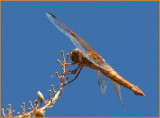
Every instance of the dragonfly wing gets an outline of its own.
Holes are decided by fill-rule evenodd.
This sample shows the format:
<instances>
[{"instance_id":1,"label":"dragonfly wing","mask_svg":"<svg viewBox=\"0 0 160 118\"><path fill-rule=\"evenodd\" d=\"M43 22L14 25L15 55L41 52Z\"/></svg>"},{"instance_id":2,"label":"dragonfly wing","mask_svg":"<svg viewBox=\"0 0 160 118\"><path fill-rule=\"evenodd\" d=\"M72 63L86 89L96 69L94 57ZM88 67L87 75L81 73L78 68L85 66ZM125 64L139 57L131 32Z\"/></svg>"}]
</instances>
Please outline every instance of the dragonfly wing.
<instances>
[{"instance_id":1,"label":"dragonfly wing","mask_svg":"<svg viewBox=\"0 0 160 118\"><path fill-rule=\"evenodd\" d=\"M75 47L79 49L82 53L85 53L91 50L93 50L93 48L83 40L77 35L73 32L63 23L56 17L52 14L48 12L46 14L48 18L57 29L58 29L68 37L69 37L70 41L71 40Z\"/></svg>"},{"instance_id":2,"label":"dragonfly wing","mask_svg":"<svg viewBox=\"0 0 160 118\"><path fill-rule=\"evenodd\" d=\"M92 62L92 63L101 68L103 68L102 64L103 66L105 63L103 59L101 59L101 58L95 50L86 42L76 34L73 32L63 23L56 17L50 13L47 12L46 14L49 19L56 28L57 28L68 37L69 37L69 38L74 45L81 53L86 54L88 52L92 52L97 56L93 57L92 55L86 55L86 58ZM95 59L95 57L99 59L100 61L100 58L102 63L98 63L98 61L95 61L98 59Z\"/></svg>"},{"instance_id":3,"label":"dragonfly wing","mask_svg":"<svg viewBox=\"0 0 160 118\"><path fill-rule=\"evenodd\" d=\"M104 95L105 92L107 87L109 78L106 77L102 72L98 71L98 82L101 93Z\"/></svg>"},{"instance_id":4,"label":"dragonfly wing","mask_svg":"<svg viewBox=\"0 0 160 118\"><path fill-rule=\"evenodd\" d=\"M70 30L58 19L52 14L48 12L46 14L48 18L56 28L57 28L63 33L67 36L70 34Z\"/></svg>"},{"instance_id":5,"label":"dragonfly wing","mask_svg":"<svg viewBox=\"0 0 160 118\"><path fill-rule=\"evenodd\" d=\"M111 80L115 90L120 101L123 107L124 107L122 100L121 95L121 90L120 85L116 82L112 80ZM124 108L124 109L125 109L126 108Z\"/></svg>"}]
</instances>

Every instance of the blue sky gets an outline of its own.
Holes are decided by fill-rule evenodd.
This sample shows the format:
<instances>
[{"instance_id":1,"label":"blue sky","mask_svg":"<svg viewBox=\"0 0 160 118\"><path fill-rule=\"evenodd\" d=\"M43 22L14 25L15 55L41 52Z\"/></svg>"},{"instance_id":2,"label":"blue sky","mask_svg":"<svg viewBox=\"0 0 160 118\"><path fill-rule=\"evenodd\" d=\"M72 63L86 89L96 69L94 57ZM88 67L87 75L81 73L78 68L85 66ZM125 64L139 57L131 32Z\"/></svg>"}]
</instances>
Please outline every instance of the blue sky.
<instances>
[{"instance_id":1,"label":"blue sky","mask_svg":"<svg viewBox=\"0 0 160 118\"><path fill-rule=\"evenodd\" d=\"M92 116L90 117L97 116L109 117L113 116L117 117L138 116L143 117L147 116L152 117L157 117L159 113L159 99L158 54L158 47L159 29L158 2L99 2L52 2L2 2L2 37L1 41L2 45L2 55L1 97L2 108L7 108L8 104L12 104L12 108L17 111L21 111L20 107L22 102L26 101L26 106L28 107L28 101L37 99L36 94L39 89L44 95L47 100L49 96L48 93L51 84L58 86L59 82L57 78L53 78L49 77L57 71L61 73L61 69L56 59L62 59L60 51L63 50L67 54L75 48L68 38L54 27L48 19L45 14L47 11L52 13L56 16L63 22L73 31L90 44L117 72L127 80L141 88L147 97L137 96L131 91L121 86L122 98L126 111L124 111L110 80L105 95L101 95L98 85L98 81L97 72L88 68L84 68L76 81L64 88L64 90L61 98L57 100L55 106L46 112L46 116L62 117L67 116ZM70 71L76 67L70 67Z\"/></svg>"}]
</instances>

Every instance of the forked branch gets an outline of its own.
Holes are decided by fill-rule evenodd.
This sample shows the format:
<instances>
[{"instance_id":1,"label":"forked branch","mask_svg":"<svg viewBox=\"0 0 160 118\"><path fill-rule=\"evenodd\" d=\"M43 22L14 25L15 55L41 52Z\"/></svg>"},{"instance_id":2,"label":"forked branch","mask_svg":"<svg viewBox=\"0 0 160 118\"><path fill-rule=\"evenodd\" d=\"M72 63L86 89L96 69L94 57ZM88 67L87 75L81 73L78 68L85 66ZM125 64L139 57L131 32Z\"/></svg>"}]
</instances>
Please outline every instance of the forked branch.
<instances>
[{"instance_id":1,"label":"forked branch","mask_svg":"<svg viewBox=\"0 0 160 118\"><path fill-rule=\"evenodd\" d=\"M58 91L54 88L54 85L51 85L52 90L49 90L49 99L47 100L46 101L42 93L39 90L37 93L38 100L35 100L34 104L34 106L30 100L29 103L31 107L32 108L28 108L27 112L25 106L25 102L23 102L21 107L22 111L21 115L20 112L17 112L17 115L15 116L15 110L12 110L11 105L12 104L9 104L9 108L6 109L6 114L5 115L5 110L3 109L2 108L2 113L4 117L26 117L30 117L34 115L36 117L44 117L45 115L46 110L50 108L55 104L56 100L62 96L62 93L64 85L68 82L68 78L70 77L66 76L67 69L66 66L69 55L70 54L67 54L67 58L65 58L64 53L62 50L61 53L63 58L63 62L59 61L61 60L56 60L59 62L63 72L63 74L58 74L60 73L56 72L56 76L59 78L60 82L59 88ZM53 97L52 95L53 93Z\"/></svg>"}]
</instances>

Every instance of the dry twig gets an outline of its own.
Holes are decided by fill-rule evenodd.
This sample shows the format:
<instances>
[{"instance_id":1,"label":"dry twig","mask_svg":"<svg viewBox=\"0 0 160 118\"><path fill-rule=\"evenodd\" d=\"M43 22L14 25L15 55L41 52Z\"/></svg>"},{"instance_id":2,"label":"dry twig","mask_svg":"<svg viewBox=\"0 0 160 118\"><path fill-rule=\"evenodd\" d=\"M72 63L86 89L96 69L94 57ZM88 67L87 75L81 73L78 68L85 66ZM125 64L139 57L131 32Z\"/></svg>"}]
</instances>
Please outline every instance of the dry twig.
<instances>
[{"instance_id":1,"label":"dry twig","mask_svg":"<svg viewBox=\"0 0 160 118\"><path fill-rule=\"evenodd\" d=\"M29 103L31 106L31 108L28 108L28 110L26 113L25 108L25 102L23 102L21 107L22 111L22 113L20 116L20 112L17 112L17 116L14 116L15 112L16 111L11 109L11 104L9 104L9 108L7 108L7 116L5 113L3 108L2 110L3 116L6 117L31 117L33 115L36 117L44 117L45 115L46 110L49 108L53 107L53 106L58 98L60 98L62 95L63 88L65 83L67 83L68 79L68 75L67 78L65 74L67 69L66 70L66 65L68 58L69 54L67 54L67 58L65 59L64 53L62 50L61 52L63 58L63 62L62 62L59 60L57 60L60 64L63 71L63 74L61 74L63 76L60 76L60 74L59 75L57 71L56 74L60 81L60 85L58 91L56 91L55 87L54 89L54 85L51 85L52 90L54 94L53 98L52 96L51 98L51 90L49 90L49 100L45 100L43 95L39 90L37 93L38 100L37 100L35 100L35 104L34 107L31 101L29 101ZM42 108L42 104L44 103L44 105ZM38 101L40 102L40 106L38 102Z\"/></svg>"}]
</instances>

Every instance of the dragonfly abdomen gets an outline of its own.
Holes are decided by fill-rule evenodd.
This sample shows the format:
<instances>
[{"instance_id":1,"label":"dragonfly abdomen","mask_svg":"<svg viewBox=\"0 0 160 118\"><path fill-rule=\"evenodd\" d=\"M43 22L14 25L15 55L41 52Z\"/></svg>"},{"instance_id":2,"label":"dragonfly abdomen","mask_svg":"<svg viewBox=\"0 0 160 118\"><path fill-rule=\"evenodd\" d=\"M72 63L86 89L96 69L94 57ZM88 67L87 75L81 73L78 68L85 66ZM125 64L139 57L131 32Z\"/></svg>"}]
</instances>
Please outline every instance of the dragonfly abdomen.
<instances>
[{"instance_id":1,"label":"dragonfly abdomen","mask_svg":"<svg viewBox=\"0 0 160 118\"><path fill-rule=\"evenodd\" d=\"M109 65L105 65L107 69L102 69L101 72L112 80L116 82L124 87L129 89L133 91L136 95L145 96L144 94L140 88L134 85L128 81L126 80L121 76Z\"/></svg>"}]
</instances>

